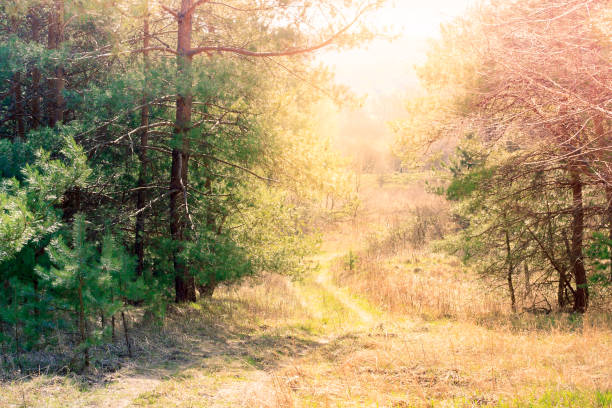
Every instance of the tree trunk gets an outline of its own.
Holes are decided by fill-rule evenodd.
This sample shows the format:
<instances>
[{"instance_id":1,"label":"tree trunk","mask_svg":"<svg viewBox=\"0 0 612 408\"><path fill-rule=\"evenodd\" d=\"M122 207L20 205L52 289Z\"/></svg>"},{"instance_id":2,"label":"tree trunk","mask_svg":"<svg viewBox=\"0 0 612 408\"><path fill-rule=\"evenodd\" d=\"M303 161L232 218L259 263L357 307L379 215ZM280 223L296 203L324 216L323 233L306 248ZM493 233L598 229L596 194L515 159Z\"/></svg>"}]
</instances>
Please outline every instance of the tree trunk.
<instances>
[{"instance_id":1,"label":"tree trunk","mask_svg":"<svg viewBox=\"0 0 612 408\"><path fill-rule=\"evenodd\" d=\"M507 254L507 265L508 269L507 276L507 280L511 303L512 312L517 313L515 292L514 288L512 274L513 276L514 266L512 260L510 241L509 233L506 229L505 234L505 238Z\"/></svg>"},{"instance_id":2,"label":"tree trunk","mask_svg":"<svg viewBox=\"0 0 612 408\"><path fill-rule=\"evenodd\" d=\"M214 275L210 277L208 282L204 284L199 285L198 287L200 294L201 297L206 298L210 298L212 297L217 286L217 282L215 277Z\"/></svg>"},{"instance_id":3,"label":"tree trunk","mask_svg":"<svg viewBox=\"0 0 612 408\"><path fill-rule=\"evenodd\" d=\"M13 79L14 113L15 122L16 126L16 133L17 137L21 140L25 140L25 122L24 124L25 114L24 103L22 91L21 80L21 72L15 72Z\"/></svg>"},{"instance_id":4,"label":"tree trunk","mask_svg":"<svg viewBox=\"0 0 612 408\"><path fill-rule=\"evenodd\" d=\"M36 66L32 68L31 75L32 80L31 87L30 107L31 113L31 128L35 129L39 127L41 123L40 88L41 74L39 68ZM41 23L40 18L35 10L31 10L30 16L31 20L31 26L33 41L37 43L40 41L40 29Z\"/></svg>"},{"instance_id":5,"label":"tree trunk","mask_svg":"<svg viewBox=\"0 0 612 408\"><path fill-rule=\"evenodd\" d=\"M609 251L610 257L609 261L610 261L609 269L610 267L610 282L612 282L612 185L607 185L606 188L607 212L608 231L608 235L610 242Z\"/></svg>"},{"instance_id":6,"label":"tree trunk","mask_svg":"<svg viewBox=\"0 0 612 408\"><path fill-rule=\"evenodd\" d=\"M557 293L558 305L560 309L563 309L567 304L567 298L565 295L565 288L567 284L567 277L565 272L566 271L562 269L560 270L559 271L559 280L558 284Z\"/></svg>"},{"instance_id":7,"label":"tree trunk","mask_svg":"<svg viewBox=\"0 0 612 408\"><path fill-rule=\"evenodd\" d=\"M84 283L82 277L79 277L78 295L79 305L78 322L81 344L85 344L87 340L86 329L84 304L83 295L83 287ZM84 347L84 366L86 369L89 365L89 349L86 344Z\"/></svg>"},{"instance_id":8,"label":"tree trunk","mask_svg":"<svg viewBox=\"0 0 612 408\"><path fill-rule=\"evenodd\" d=\"M38 128L42 122L41 114L41 110L40 85L41 77L40 70L36 67L32 69L32 85L31 112L31 128L34 129Z\"/></svg>"},{"instance_id":9,"label":"tree trunk","mask_svg":"<svg viewBox=\"0 0 612 408\"><path fill-rule=\"evenodd\" d=\"M546 195L547 213L547 230L548 246L549 250L544 250L544 251L553 267L558 272L559 276L557 292L557 302L559 309L563 309L568 303L566 293L566 287L571 288L571 283L567 280L566 268L563 262L555 258L555 247L556 241L553 232L553 226L550 219L552 218L549 206L548 197ZM567 257L571 259L571 251L566 231L564 229L560 232L563 234L563 242L565 245ZM540 247L544 249L544 245Z\"/></svg>"},{"instance_id":10,"label":"tree trunk","mask_svg":"<svg viewBox=\"0 0 612 408\"><path fill-rule=\"evenodd\" d=\"M576 288L574 300L574 312L584 313L588 306L588 291L585 267L584 266L583 251L584 219L584 215L582 191L582 184L579 174L574 171L571 175L572 201L572 214L573 218L572 223L571 260L571 266L576 284Z\"/></svg>"},{"instance_id":11,"label":"tree trunk","mask_svg":"<svg viewBox=\"0 0 612 408\"><path fill-rule=\"evenodd\" d=\"M188 215L187 196L189 153L189 133L191 124L192 104L192 80L191 73L192 57L189 53L191 46L192 24L192 0L181 0L181 10L178 14L178 45L177 49L178 79L178 93L176 105L176 117L174 135L175 141L172 153L172 158L170 188L170 232L175 244L173 258L175 277L176 302L196 301L195 279L189 272L187 262L181 256Z\"/></svg>"},{"instance_id":12,"label":"tree trunk","mask_svg":"<svg viewBox=\"0 0 612 408\"><path fill-rule=\"evenodd\" d=\"M55 127L58 123L62 123L64 119L64 99L63 95L64 85L64 69L62 63L58 62L55 68L53 77L48 79L49 95L47 99L47 114L48 126ZM48 35L48 50L58 50L64 40L64 0L53 0L52 7L49 14ZM64 221L71 221L73 217L80 209L80 203L81 193L79 187L74 187L64 193L62 208Z\"/></svg>"},{"instance_id":13,"label":"tree trunk","mask_svg":"<svg viewBox=\"0 0 612 408\"><path fill-rule=\"evenodd\" d=\"M18 139L23 140L25 139L25 133L24 118L25 114L21 80L22 82L21 71L16 71L13 76L11 90L13 98L13 118L15 122L15 134ZM14 35L18 36L19 20L15 17L10 18L9 32Z\"/></svg>"},{"instance_id":14,"label":"tree trunk","mask_svg":"<svg viewBox=\"0 0 612 408\"><path fill-rule=\"evenodd\" d=\"M149 98L147 90L146 82L148 78L150 64L149 61L148 51L146 51L150 44L149 31L149 10L147 1L143 25L143 48L146 49L143 54L145 75L145 86L143 90L141 117L141 127L139 156L140 164L140 170L139 172L136 208L138 212L136 216L135 229L135 237L134 252L137 258L137 266L136 271L138 276L142 276L144 269L144 243L145 221L145 208L147 196L145 187L148 181L147 164L147 158L149 115L149 107L147 104Z\"/></svg>"},{"instance_id":15,"label":"tree trunk","mask_svg":"<svg viewBox=\"0 0 612 408\"><path fill-rule=\"evenodd\" d=\"M531 296L531 292L530 275L529 267L527 262L524 262L524 266L525 284L525 298L527 298Z\"/></svg>"},{"instance_id":16,"label":"tree trunk","mask_svg":"<svg viewBox=\"0 0 612 408\"><path fill-rule=\"evenodd\" d=\"M59 62L54 71L54 77L49 79L48 83L50 94L47 109L48 123L50 127L55 127L57 123L63 121L64 101L63 95L64 83L64 68ZM48 50L58 50L64 38L64 0L54 0L52 9L49 15L48 42Z\"/></svg>"},{"instance_id":17,"label":"tree trunk","mask_svg":"<svg viewBox=\"0 0 612 408\"><path fill-rule=\"evenodd\" d=\"M121 315L124 331L124 336L127 349L129 358L130 357L131 359L133 356L130 342L129 337L128 327L124 311L122 309L121 314Z\"/></svg>"},{"instance_id":18,"label":"tree trunk","mask_svg":"<svg viewBox=\"0 0 612 408\"><path fill-rule=\"evenodd\" d=\"M609 251L610 257L609 262L610 274L609 279L612 284L612 171L608 169L607 175L605 172L605 192L606 204L605 217L608 227L608 237L610 241ZM608 148L607 144L609 139L605 137L604 118L599 114L594 117L594 127L595 133L604 151Z\"/></svg>"},{"instance_id":19,"label":"tree trunk","mask_svg":"<svg viewBox=\"0 0 612 408\"><path fill-rule=\"evenodd\" d=\"M218 283L214 274L213 274L208 277L208 281L204 284L200 284L198 287L201 297L207 298L211 298ZM223 221L220 222L218 228L216 225L213 210L210 206L207 210L206 219L207 229L210 231L215 231L215 235L220 235L222 230L222 225ZM207 176L205 182L205 189L208 194L212 195L212 178L209 176ZM209 164L206 161L205 166L208 171ZM214 252L214 246L212 250Z\"/></svg>"},{"instance_id":20,"label":"tree trunk","mask_svg":"<svg viewBox=\"0 0 612 408\"><path fill-rule=\"evenodd\" d=\"M73 220L75 214L79 212L81 208L81 189L78 187L72 187L64 193L62 205L62 209L63 213L62 217L64 221L69 222Z\"/></svg>"},{"instance_id":21,"label":"tree trunk","mask_svg":"<svg viewBox=\"0 0 612 408\"><path fill-rule=\"evenodd\" d=\"M114 313L111 317L111 341L114 343L116 337L115 330L115 316Z\"/></svg>"}]
</instances>

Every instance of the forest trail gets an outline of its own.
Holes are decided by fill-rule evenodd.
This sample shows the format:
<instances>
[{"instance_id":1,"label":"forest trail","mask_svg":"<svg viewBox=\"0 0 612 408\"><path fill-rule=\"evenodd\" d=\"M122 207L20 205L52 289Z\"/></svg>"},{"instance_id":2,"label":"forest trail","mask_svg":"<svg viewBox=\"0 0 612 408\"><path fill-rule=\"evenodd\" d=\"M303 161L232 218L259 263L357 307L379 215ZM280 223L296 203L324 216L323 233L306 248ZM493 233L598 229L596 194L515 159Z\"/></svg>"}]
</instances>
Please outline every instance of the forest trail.
<instances>
[{"instance_id":1,"label":"forest trail","mask_svg":"<svg viewBox=\"0 0 612 408\"><path fill-rule=\"evenodd\" d=\"M69 406L77 407L115 407L122 408L147 406L152 407L174 406L177 400L183 401L178 406L226 407L241 406L281 406L286 380L279 382L279 373L295 365L297 361L308 361L323 350L344 342L348 338L369 336L380 323L382 315L344 288L338 287L334 282L331 269L334 261L344 253L331 251L322 253L310 259L319 265L310 274L295 282L283 278L298 297L302 298L301 302L309 317L299 325L316 327L312 334L296 333L294 329L285 327L284 322L278 321L277 328L271 325L265 330L275 333L260 338L253 336L251 345L247 333L235 333L239 336L248 339L241 343L235 339L224 339L220 341L203 338L190 344L189 350L171 351L166 359L177 359L179 363L167 365L167 361L149 368L148 363L122 369L104 386L95 386L88 393L84 393ZM266 358L253 357L235 344L240 343L248 349L254 348L265 353L273 353L274 345L261 340L267 336L291 339L295 344L287 347L287 353L274 361L266 362Z\"/></svg>"},{"instance_id":2,"label":"forest trail","mask_svg":"<svg viewBox=\"0 0 612 408\"><path fill-rule=\"evenodd\" d=\"M359 318L360 322L355 322L354 327L364 327L369 328L375 323L377 319L372 310L367 309L351 294L346 289L338 287L333 281L331 270L331 265L334 260L344 255L342 252L326 252L314 258L319 264L319 270L314 281L318 284L327 292L331 294L343 307L351 311Z\"/></svg>"},{"instance_id":3,"label":"forest trail","mask_svg":"<svg viewBox=\"0 0 612 408\"><path fill-rule=\"evenodd\" d=\"M323 252L311 258L317 265L311 276L305 276L302 280L292 284L294 289L308 301L302 303L316 319L326 319L325 313L321 309L321 305L311 297L313 292L328 300L324 301L326 307L333 303L336 312L341 312L336 308L341 307L351 318L344 321L339 325L333 325L322 333L312 339L314 347L294 355L289 355L272 370L256 370L244 378L226 381L215 393L211 401L211 407L237 406L247 406L268 407L285 406L288 402L285 398L287 380L281 380L278 372L293 366L299 361L308 361L311 355L344 337L360 331L360 335L366 335L374 326L380 316L362 305L359 301L347 291L334 283L331 270L334 260L344 255L341 251Z\"/></svg>"},{"instance_id":4,"label":"forest trail","mask_svg":"<svg viewBox=\"0 0 612 408\"><path fill-rule=\"evenodd\" d=\"M136 356L116 372L87 383L77 377L43 376L12 386L8 407L167 408L222 408L226 407L281 408L314 407L464 407L483 406L499 408L499 400L507 401L513 407L612 408L611 380L610 359L600 353L612 344L612 335L609 330L590 327L581 332L559 328L549 331L529 332L513 331L504 326L484 326L460 319L424 318L415 312L400 315L381 310L349 287L337 284L339 268L346 268L348 249L328 248L311 259L317 267L297 281L278 275L267 275L260 280L219 289L212 300L183 306L172 311L162 331L148 329L134 336L142 344ZM424 276L421 272L410 273L413 268L406 267L401 271L409 280ZM559 365L559 352L550 344L564 344L563 367ZM432 263L422 268L429 276L439 267ZM595 373L596 377L588 375L576 376L577 372ZM5 402L0 392L0 407Z\"/></svg>"},{"instance_id":5,"label":"forest trail","mask_svg":"<svg viewBox=\"0 0 612 408\"><path fill-rule=\"evenodd\" d=\"M107 388L104 399L103 397L104 404L109 407L125 408L132 406L132 402L144 391L153 389L163 381L159 378L153 377L129 376L128 376L115 379L112 385Z\"/></svg>"}]
</instances>

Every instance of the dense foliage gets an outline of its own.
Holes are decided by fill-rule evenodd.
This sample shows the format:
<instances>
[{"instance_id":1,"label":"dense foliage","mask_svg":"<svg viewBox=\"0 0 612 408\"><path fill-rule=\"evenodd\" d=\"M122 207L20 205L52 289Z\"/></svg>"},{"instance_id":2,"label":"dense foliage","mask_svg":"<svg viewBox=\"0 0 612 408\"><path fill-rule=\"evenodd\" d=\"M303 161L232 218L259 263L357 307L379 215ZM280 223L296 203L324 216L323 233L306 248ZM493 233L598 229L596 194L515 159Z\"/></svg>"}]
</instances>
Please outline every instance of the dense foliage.
<instances>
[{"instance_id":1,"label":"dense foliage","mask_svg":"<svg viewBox=\"0 0 612 408\"><path fill-rule=\"evenodd\" d=\"M332 86L327 72L311 68L308 52L333 42L348 45L369 35L364 30L356 34L356 18L365 11L350 2L340 2L347 15L339 16L335 2L268 1L253 10L238 0L230 4L187 0L150 4L148 0L83 2L67 0L4 2L0 8L0 334L3 356L20 365L23 351L44 350L59 344L71 351L72 362L79 360L88 366L90 347L115 338L115 318L121 316L128 349L130 345L124 311L135 306L161 315L167 303L195 301L197 296L211 296L217 284L266 271L296 274L306 266L304 259L316 242L316 217L324 215L323 198L351 203L343 162L334 154L325 135L317 131L322 88L333 90L335 99L343 100L343 93ZM316 30L303 23L314 14L333 10Z\"/></svg>"},{"instance_id":2,"label":"dense foliage","mask_svg":"<svg viewBox=\"0 0 612 408\"><path fill-rule=\"evenodd\" d=\"M609 309L612 278L611 246L612 240L612 91L609 86L612 82L610 9L608 1L539 0L495 2L477 7L466 16L445 27L441 39L432 45L427 63L418 70L425 90L408 104L410 119L396 125L398 139L397 150L406 159L412 159L426 147L439 153L429 156L430 164L444 170L449 177L446 196L455 203L457 234L448 241L450 248L461 253L466 261L476 265L484 277L505 286L514 311L550 312L553 308L583 312L590 306Z\"/></svg>"}]
</instances>

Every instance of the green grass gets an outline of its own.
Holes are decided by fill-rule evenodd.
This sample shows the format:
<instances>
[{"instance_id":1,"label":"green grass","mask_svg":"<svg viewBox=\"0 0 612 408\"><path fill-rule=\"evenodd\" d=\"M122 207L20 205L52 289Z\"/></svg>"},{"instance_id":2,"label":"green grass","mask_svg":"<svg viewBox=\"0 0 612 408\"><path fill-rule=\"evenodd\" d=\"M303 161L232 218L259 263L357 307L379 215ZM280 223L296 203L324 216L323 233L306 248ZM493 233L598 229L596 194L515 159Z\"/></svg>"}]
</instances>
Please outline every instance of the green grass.
<instances>
[{"instance_id":1,"label":"green grass","mask_svg":"<svg viewBox=\"0 0 612 408\"><path fill-rule=\"evenodd\" d=\"M550 390L539 396L533 396L527 399L520 399L507 402L502 401L498 403L497 407L502 408L612 408L612 391L601 391L597 390L593 391L585 390Z\"/></svg>"},{"instance_id":2,"label":"green grass","mask_svg":"<svg viewBox=\"0 0 612 408\"><path fill-rule=\"evenodd\" d=\"M540 395L533 395L525 397L516 397L509 400L503 399L496 401L488 397L476 394L469 398L465 397L449 400L432 399L427 403L404 402L400 398L392 407L413 408L473 408L477 407L498 408L608 408L612 407L612 391L574 390L565 390L551 389Z\"/></svg>"}]
</instances>

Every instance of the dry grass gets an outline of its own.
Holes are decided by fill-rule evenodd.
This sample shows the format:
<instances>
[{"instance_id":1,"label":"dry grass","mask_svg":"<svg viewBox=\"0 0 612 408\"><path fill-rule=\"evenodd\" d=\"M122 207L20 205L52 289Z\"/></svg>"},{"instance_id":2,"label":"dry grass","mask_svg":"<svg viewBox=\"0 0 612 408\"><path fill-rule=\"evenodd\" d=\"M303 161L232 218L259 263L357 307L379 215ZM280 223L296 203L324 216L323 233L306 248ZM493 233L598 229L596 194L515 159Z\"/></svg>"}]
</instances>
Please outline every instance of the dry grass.
<instances>
[{"instance_id":1,"label":"dry grass","mask_svg":"<svg viewBox=\"0 0 612 408\"><path fill-rule=\"evenodd\" d=\"M367 298L372 309L379 307L387 312L375 314L375 320L368 330L347 331L305 357L293 361L279 372L266 386L285 398L282 404L266 406L299 407L363 407L446 407L612 407L612 332L599 316L586 316L580 320L564 315L512 317L507 311L508 307L500 297L481 297L483 291L476 279L454 262L440 256L413 253L413 259L373 260L360 264L353 272L345 271L346 257L335 264L336 282Z\"/></svg>"},{"instance_id":2,"label":"dry grass","mask_svg":"<svg viewBox=\"0 0 612 408\"><path fill-rule=\"evenodd\" d=\"M580 320L567 315L511 316L504 296L481 287L481 283L454 259L409 248L402 240L411 241L411 234L401 235L372 247L372 235L385 228L404 228L394 221L394 212L403 206L413 217L417 190L405 192L397 180L376 188L373 180L364 190L369 194L390 193L371 213L368 206L358 220L327 235L326 255L316 258L322 267L299 282L272 275L234 287L220 288L213 300L172 309L163 326L141 324L133 329L137 355L114 373L87 377L41 376L0 384L0 407L298 407L536 407L612 408L612 334L609 317L589 315ZM421 189L421 204L441 205ZM351 262L348 255L350 249L358 257ZM370 252L357 250L369 246Z\"/></svg>"},{"instance_id":3,"label":"dry grass","mask_svg":"<svg viewBox=\"0 0 612 408\"><path fill-rule=\"evenodd\" d=\"M268 275L258 280L246 282L238 287L220 289L211 301L173 308L161 326L144 322L132 330L136 355L133 360L124 360L122 368L114 373L91 372L87 375L35 375L17 380L4 382L0 386L0 407L105 407L150 406L155 407L178 406L227 406L226 401L245 396L240 392L230 392L237 385L251 382L260 375L277 368L283 359L304 354L318 345L318 337L312 334L321 323L310 317L309 312L302 305L303 299L292 282L284 277Z\"/></svg>"},{"instance_id":4,"label":"dry grass","mask_svg":"<svg viewBox=\"0 0 612 408\"><path fill-rule=\"evenodd\" d=\"M422 219L415 217L415 209L426 208L442 213L430 230L445 229L444 202L413 185L404 188L395 184L378 187L370 183L366 188L366 208L359 219L328 243L328 249L344 252L332 266L333 283L371 304L370 309L383 309L372 329L340 338L285 370L278 392L293 398L283 406L462 406L612 407L612 327L610 315L592 314L582 318L564 314L537 316L526 314L512 316L504 289L488 287L455 258L431 252L411 234ZM401 208L413 225L403 229L396 217Z\"/></svg>"},{"instance_id":5,"label":"dry grass","mask_svg":"<svg viewBox=\"0 0 612 408\"><path fill-rule=\"evenodd\" d=\"M291 406L501 406L504 401L523 407L540 400L542 406L607 407L612 404L610 358L604 350L609 350L611 338L609 332L586 330L580 333L551 332L544 335L522 334L501 330L494 331L470 324L451 322L433 324L405 322L382 327L367 334L360 334L337 341L302 363L286 370L284 377L289 389L281 392L293 396ZM555 395L559 397L572 395L580 399L579 403L568 404L542 402L546 397Z\"/></svg>"},{"instance_id":6,"label":"dry grass","mask_svg":"<svg viewBox=\"0 0 612 408\"><path fill-rule=\"evenodd\" d=\"M421 317L428 320L447 318L476 319L480 317L502 315L507 307L503 302L499 293L485 290L476 277L462 267L458 261L438 254L430 254L420 251L406 251L404 255L391 258L378 255L371 255L366 252L357 254L353 269L349 271L347 256L339 260L334 267L335 282L341 286L348 286L353 290L364 295L373 303L392 313Z\"/></svg>"},{"instance_id":7,"label":"dry grass","mask_svg":"<svg viewBox=\"0 0 612 408\"><path fill-rule=\"evenodd\" d=\"M140 358L113 375L91 382L84 378L51 377L43 376L5 384L0 393L0 406L51 407L414 407L436 406L465 407L477 406L546 407L610 407L612 403L612 354L612 332L587 322L572 329L561 324L540 330L515 330L509 325L487 327L460 318L426 319L399 313L383 312L370 303L339 288L328 288L332 274L323 268L319 274L296 284L278 276L269 276L259 282L221 290L210 303L198 304L174 310L162 329L143 329L138 335Z\"/></svg>"}]
</instances>

